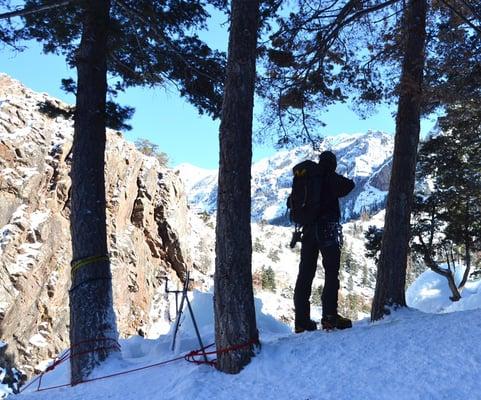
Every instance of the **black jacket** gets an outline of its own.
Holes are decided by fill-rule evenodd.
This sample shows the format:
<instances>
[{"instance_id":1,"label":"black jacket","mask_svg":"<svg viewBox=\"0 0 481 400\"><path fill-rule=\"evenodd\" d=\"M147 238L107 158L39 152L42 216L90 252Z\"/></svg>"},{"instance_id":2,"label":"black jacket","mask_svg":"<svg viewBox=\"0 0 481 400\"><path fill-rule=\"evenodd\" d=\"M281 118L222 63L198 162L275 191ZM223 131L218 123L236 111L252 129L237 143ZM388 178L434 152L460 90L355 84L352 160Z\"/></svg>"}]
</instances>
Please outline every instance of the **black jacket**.
<instances>
[{"instance_id":1,"label":"black jacket","mask_svg":"<svg viewBox=\"0 0 481 400\"><path fill-rule=\"evenodd\" d=\"M327 172L324 178L322 194L323 202L321 209L320 219L334 222L338 222L340 219L340 215L339 198L345 196L351 192L355 185L353 180L349 179L334 172Z\"/></svg>"}]
</instances>

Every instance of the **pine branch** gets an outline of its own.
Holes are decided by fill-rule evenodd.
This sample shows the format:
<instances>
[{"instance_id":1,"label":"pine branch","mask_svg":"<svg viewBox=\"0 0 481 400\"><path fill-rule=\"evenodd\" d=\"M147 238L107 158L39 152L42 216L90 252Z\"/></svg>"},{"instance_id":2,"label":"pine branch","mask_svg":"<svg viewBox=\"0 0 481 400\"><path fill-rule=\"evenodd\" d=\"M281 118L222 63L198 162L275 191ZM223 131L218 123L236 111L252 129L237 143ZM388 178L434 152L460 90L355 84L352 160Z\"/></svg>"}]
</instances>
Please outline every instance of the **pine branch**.
<instances>
[{"instance_id":1,"label":"pine branch","mask_svg":"<svg viewBox=\"0 0 481 400\"><path fill-rule=\"evenodd\" d=\"M353 14L349 18L347 12L344 16L340 14L335 24L333 24L332 29L330 33L327 38L331 38L337 35L338 32L346 26L358 20L362 17L372 12L379 11L389 6L400 2L400 0L389 0L382 3L361 10ZM351 9L356 9L356 1L351 1L345 6L346 10Z\"/></svg>"},{"instance_id":2,"label":"pine branch","mask_svg":"<svg viewBox=\"0 0 481 400\"><path fill-rule=\"evenodd\" d=\"M277 113L280 123L281 128L283 132L285 138L287 139L289 135L288 134L287 130L285 127L284 121L282 115L282 110L281 103L280 99L282 98L282 89L280 89L278 98L279 100L277 103Z\"/></svg>"},{"instance_id":3,"label":"pine branch","mask_svg":"<svg viewBox=\"0 0 481 400\"><path fill-rule=\"evenodd\" d=\"M481 21L481 14L477 11L473 5L468 2L470 1L462 0L461 0L464 5L470 10L477 19Z\"/></svg>"},{"instance_id":4,"label":"pine branch","mask_svg":"<svg viewBox=\"0 0 481 400\"><path fill-rule=\"evenodd\" d=\"M479 34L481 35L481 27L479 27L474 24L462 13L455 7L453 5L449 4L447 0L440 0L441 2L453 12L465 22Z\"/></svg>"},{"instance_id":5,"label":"pine branch","mask_svg":"<svg viewBox=\"0 0 481 400\"><path fill-rule=\"evenodd\" d=\"M0 19L7 19L19 16L25 16L61 7L68 5L73 2L79 0L65 0L63 1L59 1L49 4L39 6L35 7L28 7L21 9L17 9L17 10L1 14L0 15Z\"/></svg>"},{"instance_id":6,"label":"pine branch","mask_svg":"<svg viewBox=\"0 0 481 400\"><path fill-rule=\"evenodd\" d=\"M134 18L138 19L139 21L147 26L149 26L155 37L157 39L166 45L186 66L201 76L203 76L209 80L216 81L217 79L206 73L201 71L189 62L181 53L171 41L166 38L157 27L153 24L143 15L137 10L130 8L124 1L120 0L113 0L117 5L129 15Z\"/></svg>"},{"instance_id":7,"label":"pine branch","mask_svg":"<svg viewBox=\"0 0 481 400\"><path fill-rule=\"evenodd\" d=\"M358 11L351 14L351 12L357 10L358 4L357 0L350 0L340 11L335 20L325 28L327 35L321 38L318 44L318 48L313 57L306 67L305 74L305 79L312 69L315 63L319 62L322 64L325 56L332 45L338 37L340 31L352 23L357 21L366 15L372 12L379 11L389 6L400 2L400 0L388 0L379 4Z\"/></svg>"}]
</instances>

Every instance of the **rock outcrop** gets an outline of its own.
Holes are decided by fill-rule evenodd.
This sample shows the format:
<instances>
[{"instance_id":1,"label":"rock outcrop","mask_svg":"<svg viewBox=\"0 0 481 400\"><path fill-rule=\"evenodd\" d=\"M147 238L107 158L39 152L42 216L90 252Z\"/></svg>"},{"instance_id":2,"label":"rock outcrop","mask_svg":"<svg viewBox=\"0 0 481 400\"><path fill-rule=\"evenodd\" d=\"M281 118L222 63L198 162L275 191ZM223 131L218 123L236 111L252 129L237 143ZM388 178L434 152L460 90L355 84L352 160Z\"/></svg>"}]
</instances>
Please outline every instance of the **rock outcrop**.
<instances>
[{"instance_id":1,"label":"rock outcrop","mask_svg":"<svg viewBox=\"0 0 481 400\"><path fill-rule=\"evenodd\" d=\"M69 224L70 156L73 132L73 121L65 116L52 117L40 111L41 106L46 104L60 110L67 110L68 106L46 95L33 92L7 76L0 76L0 334L17 366L28 374L41 370L47 360L53 358L60 350L69 347L68 291L70 284L70 268L71 254ZM185 268L192 266L187 200L177 174L160 166L156 158L144 156L118 132L108 131L105 174L106 178L108 234L113 277L114 303L120 335L124 337L154 328L156 322L172 320L174 311L164 289L166 277L177 285L183 279Z\"/></svg>"}]
</instances>

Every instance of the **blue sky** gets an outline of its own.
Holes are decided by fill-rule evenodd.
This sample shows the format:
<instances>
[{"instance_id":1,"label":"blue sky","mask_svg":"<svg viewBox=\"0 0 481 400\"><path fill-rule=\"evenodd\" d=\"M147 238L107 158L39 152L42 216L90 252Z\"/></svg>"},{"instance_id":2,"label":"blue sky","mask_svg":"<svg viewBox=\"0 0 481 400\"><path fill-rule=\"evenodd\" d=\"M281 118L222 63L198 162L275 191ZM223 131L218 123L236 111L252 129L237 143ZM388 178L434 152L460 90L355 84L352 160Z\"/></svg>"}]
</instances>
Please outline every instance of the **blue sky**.
<instances>
[{"instance_id":1,"label":"blue sky","mask_svg":"<svg viewBox=\"0 0 481 400\"><path fill-rule=\"evenodd\" d=\"M137 138L146 138L157 144L160 150L168 154L172 166L187 162L203 168L217 168L218 160L218 135L219 121L212 121L208 116L200 116L195 108L179 97L173 87L162 89L132 88L119 96L118 101L124 105L129 105L137 109L130 123L134 129L124 135L126 139L133 141ZM60 80L69 76L76 77L75 71L69 69L62 56L44 55L39 43L29 42L24 52L16 53L5 47L1 49L0 72L6 73L36 91L45 92L70 103L74 103L74 98L60 90ZM321 118L328 125L320 131L325 135L333 135L341 133L349 133L364 132L370 129L381 130L390 133L394 133L394 118L391 110L382 106L377 113L368 119L363 120L345 105L339 105L330 108ZM214 47L225 50L227 46L227 32L224 16L218 16L209 24L209 31L200 36ZM261 146L255 144L253 157L256 161L276 151L270 144ZM432 121L426 121L422 125L424 133L433 125ZM262 112L259 105L256 112Z\"/></svg>"}]
</instances>

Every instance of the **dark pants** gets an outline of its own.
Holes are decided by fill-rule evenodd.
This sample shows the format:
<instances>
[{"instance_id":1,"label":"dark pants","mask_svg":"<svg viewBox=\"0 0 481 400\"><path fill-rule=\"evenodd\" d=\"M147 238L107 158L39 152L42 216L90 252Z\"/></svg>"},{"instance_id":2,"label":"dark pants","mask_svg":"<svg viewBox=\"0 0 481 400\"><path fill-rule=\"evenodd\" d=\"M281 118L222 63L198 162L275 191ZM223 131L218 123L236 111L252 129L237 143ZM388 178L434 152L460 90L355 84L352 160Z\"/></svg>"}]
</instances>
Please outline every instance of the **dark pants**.
<instances>
[{"instance_id":1,"label":"dark pants","mask_svg":"<svg viewBox=\"0 0 481 400\"><path fill-rule=\"evenodd\" d=\"M316 272L318 255L320 250L322 257L322 262L325 273L325 281L321 299L323 316L337 314L338 292L340 286L338 277L340 265L340 246L339 241L325 240L318 235L319 229L318 225L313 225L304 228L303 234L300 265L294 293L295 314L296 322L301 324L310 319L310 304L309 299L311 295L312 283Z\"/></svg>"}]
</instances>

